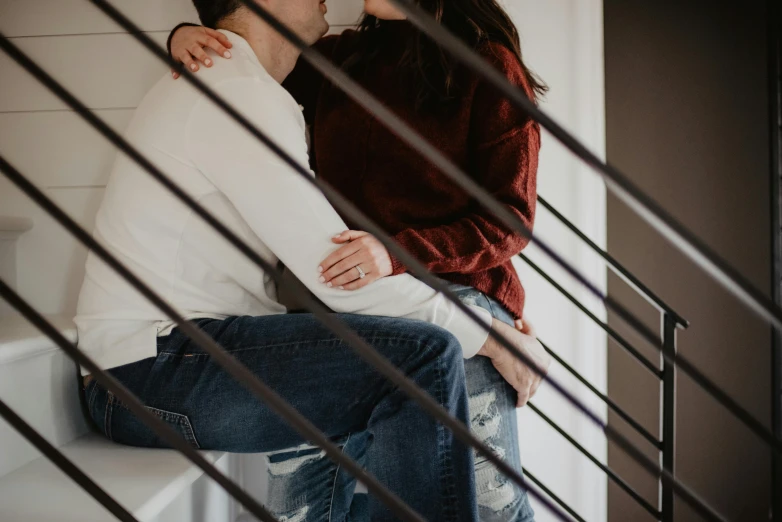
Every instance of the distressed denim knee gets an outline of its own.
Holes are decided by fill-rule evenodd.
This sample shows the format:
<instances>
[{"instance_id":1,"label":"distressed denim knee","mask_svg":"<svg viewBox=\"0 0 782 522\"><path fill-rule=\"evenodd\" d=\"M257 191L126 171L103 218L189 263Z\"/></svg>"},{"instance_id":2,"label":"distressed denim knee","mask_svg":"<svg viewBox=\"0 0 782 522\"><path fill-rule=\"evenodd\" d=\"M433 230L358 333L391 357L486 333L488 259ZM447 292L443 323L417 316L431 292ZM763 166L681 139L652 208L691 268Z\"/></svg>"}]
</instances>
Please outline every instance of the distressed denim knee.
<instances>
[{"instance_id":1,"label":"distressed denim knee","mask_svg":"<svg viewBox=\"0 0 782 522\"><path fill-rule=\"evenodd\" d=\"M273 453L267 455L268 492L267 508L280 522L302 522L310 520L329 520L330 503L337 472L337 465L326 456L325 451L316 446L303 445L298 447Z\"/></svg>"}]
</instances>

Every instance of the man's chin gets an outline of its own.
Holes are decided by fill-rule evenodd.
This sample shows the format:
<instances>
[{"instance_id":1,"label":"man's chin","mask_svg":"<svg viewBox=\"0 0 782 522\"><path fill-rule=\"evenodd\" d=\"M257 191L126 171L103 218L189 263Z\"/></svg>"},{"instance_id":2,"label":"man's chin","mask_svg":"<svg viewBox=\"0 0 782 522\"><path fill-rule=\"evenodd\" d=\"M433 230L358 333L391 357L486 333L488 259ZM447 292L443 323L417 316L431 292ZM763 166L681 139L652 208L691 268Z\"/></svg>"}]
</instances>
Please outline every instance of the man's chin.
<instances>
[{"instance_id":1,"label":"man's chin","mask_svg":"<svg viewBox=\"0 0 782 522\"><path fill-rule=\"evenodd\" d=\"M313 37L307 39L306 43L311 46L317 42L321 38L327 34L331 26L324 20L318 31L313 31Z\"/></svg>"}]
</instances>

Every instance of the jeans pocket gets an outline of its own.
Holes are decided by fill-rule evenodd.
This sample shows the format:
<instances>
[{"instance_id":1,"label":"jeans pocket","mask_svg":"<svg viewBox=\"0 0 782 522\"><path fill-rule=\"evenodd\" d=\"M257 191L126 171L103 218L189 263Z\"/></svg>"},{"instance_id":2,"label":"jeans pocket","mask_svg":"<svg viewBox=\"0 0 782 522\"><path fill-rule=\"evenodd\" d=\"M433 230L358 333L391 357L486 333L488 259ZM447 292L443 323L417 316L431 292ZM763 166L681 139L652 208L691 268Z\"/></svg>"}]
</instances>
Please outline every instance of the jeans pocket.
<instances>
[{"instance_id":1,"label":"jeans pocket","mask_svg":"<svg viewBox=\"0 0 782 522\"><path fill-rule=\"evenodd\" d=\"M118 443L131 446L155 448L170 448L170 446L139 418L111 392L106 392L106 403L103 418L98 422L107 438ZM182 414L146 406L145 409L161 420L177 433L184 438L186 442L196 449L200 449L190 418Z\"/></svg>"}]
</instances>

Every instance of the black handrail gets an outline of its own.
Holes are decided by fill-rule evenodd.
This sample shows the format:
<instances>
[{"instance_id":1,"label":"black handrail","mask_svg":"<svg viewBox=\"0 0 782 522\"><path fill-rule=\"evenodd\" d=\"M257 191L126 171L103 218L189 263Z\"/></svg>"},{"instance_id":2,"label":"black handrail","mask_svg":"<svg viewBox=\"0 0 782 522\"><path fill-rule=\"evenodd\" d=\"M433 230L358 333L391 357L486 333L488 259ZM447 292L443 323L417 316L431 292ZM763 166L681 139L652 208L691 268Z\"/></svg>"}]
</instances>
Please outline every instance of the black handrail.
<instances>
[{"instance_id":1,"label":"black handrail","mask_svg":"<svg viewBox=\"0 0 782 522\"><path fill-rule=\"evenodd\" d=\"M652 344L659 351L664 363L669 364L683 371L705 392L730 412L758 437L765 442L775 455L782 455L782 442L762 423L755 418L750 412L724 391L686 358L678 354L667 351L664 342L656 342ZM571 301L589 316L594 317L588 309L538 267L536 271L544 277ZM651 335L647 327L642 324L634 324L636 331L642 332L646 331L645 338ZM518 255L534 268L538 266L523 254ZM664 375L664 371L656 370L661 379ZM622 318L628 320L627 316Z\"/></svg>"},{"instance_id":2,"label":"black handrail","mask_svg":"<svg viewBox=\"0 0 782 522\"><path fill-rule=\"evenodd\" d=\"M660 311L664 312L671 316L681 327L687 328L690 323L674 310L612 256L593 241L583 232L560 212L543 198L539 194L537 200L559 221L574 233L596 253L605 260L608 266L620 277L639 294Z\"/></svg>"},{"instance_id":3,"label":"black handrail","mask_svg":"<svg viewBox=\"0 0 782 522\"><path fill-rule=\"evenodd\" d=\"M606 323L601 320L582 303L566 290L539 266L522 253L518 256L556 289L567 299L576 306L588 317L603 330L607 333L609 337L630 354L645 368L658 378L661 377L661 372L657 366L652 363L644 356L622 336Z\"/></svg>"}]
</instances>

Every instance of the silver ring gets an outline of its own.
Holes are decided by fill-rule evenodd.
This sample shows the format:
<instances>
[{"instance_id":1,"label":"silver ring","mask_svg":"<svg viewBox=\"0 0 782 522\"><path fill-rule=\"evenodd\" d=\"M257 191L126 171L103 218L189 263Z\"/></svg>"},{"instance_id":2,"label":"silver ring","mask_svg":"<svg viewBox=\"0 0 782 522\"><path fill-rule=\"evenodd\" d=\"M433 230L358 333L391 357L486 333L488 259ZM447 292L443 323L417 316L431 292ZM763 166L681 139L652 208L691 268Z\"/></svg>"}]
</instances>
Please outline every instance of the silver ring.
<instances>
[{"instance_id":1,"label":"silver ring","mask_svg":"<svg viewBox=\"0 0 782 522\"><path fill-rule=\"evenodd\" d=\"M366 277L366 273L363 271L359 265L354 266L357 270L359 274L359 278L362 279Z\"/></svg>"}]
</instances>

